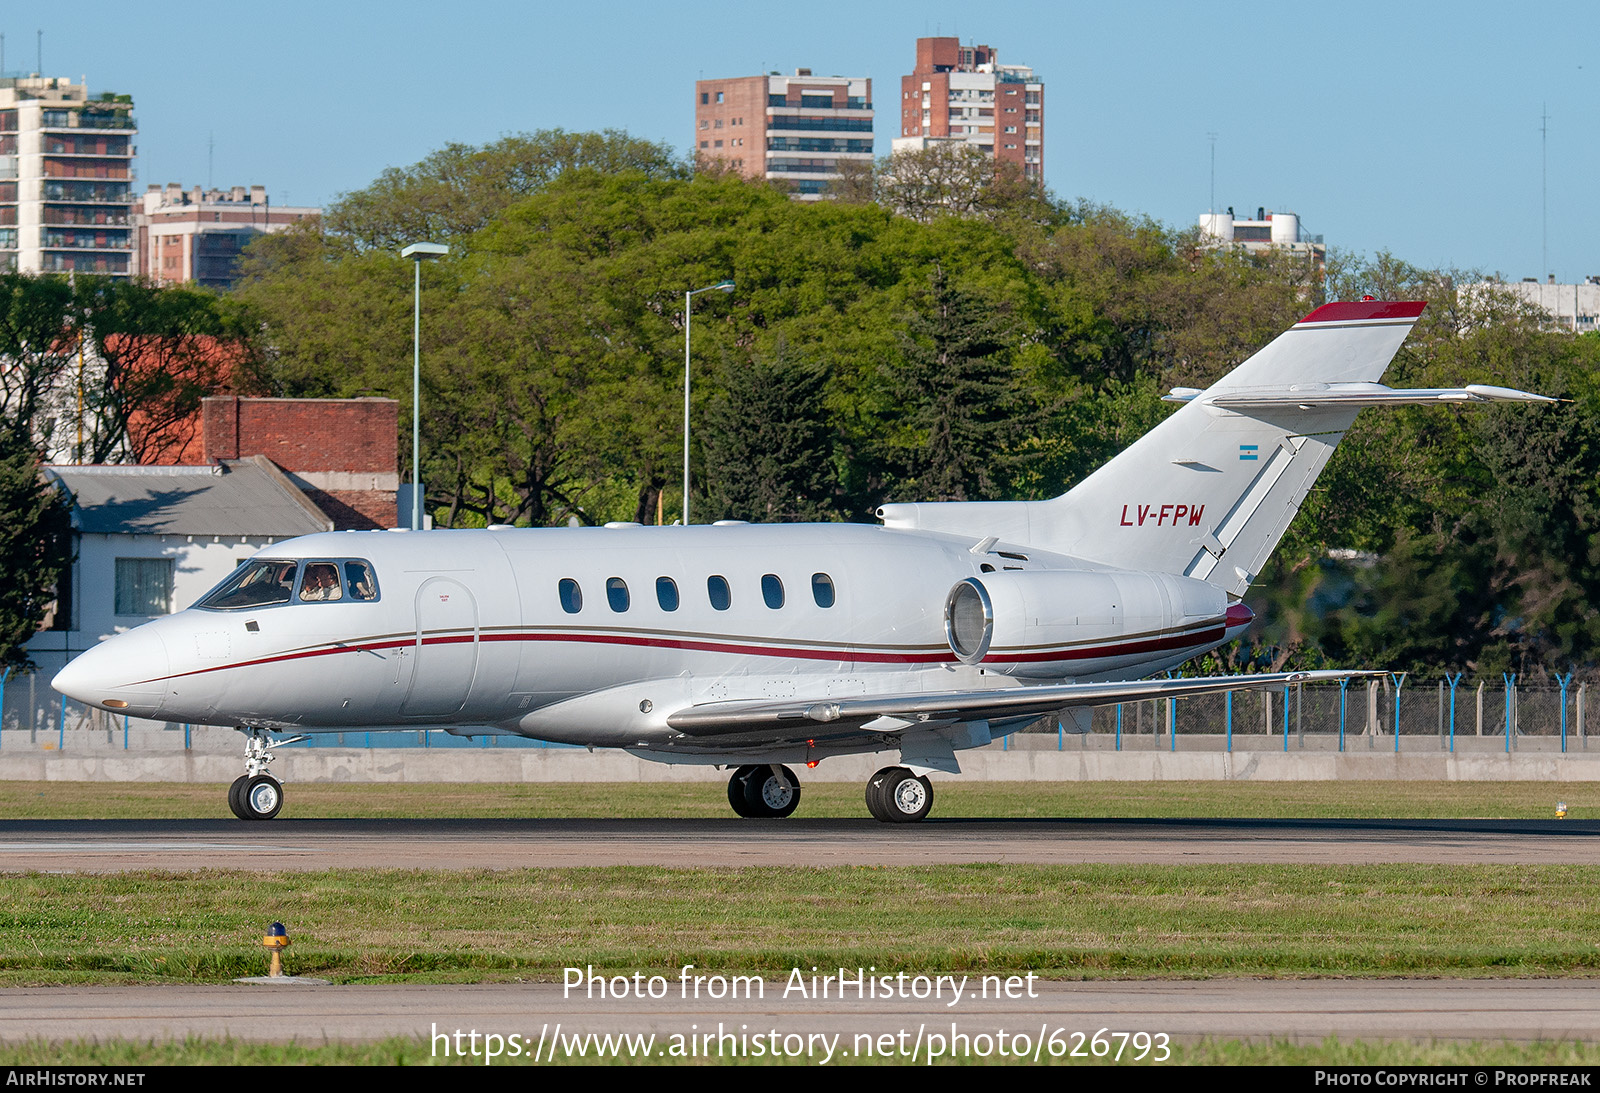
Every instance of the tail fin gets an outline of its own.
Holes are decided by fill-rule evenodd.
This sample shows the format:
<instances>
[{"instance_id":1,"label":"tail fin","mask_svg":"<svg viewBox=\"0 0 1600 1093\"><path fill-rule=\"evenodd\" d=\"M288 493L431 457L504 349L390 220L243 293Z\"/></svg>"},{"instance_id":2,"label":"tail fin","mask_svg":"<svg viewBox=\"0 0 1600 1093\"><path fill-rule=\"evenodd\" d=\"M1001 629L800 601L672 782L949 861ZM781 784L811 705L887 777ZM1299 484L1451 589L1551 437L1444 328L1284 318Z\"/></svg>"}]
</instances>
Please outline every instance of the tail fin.
<instances>
[{"instance_id":1,"label":"tail fin","mask_svg":"<svg viewBox=\"0 0 1600 1093\"><path fill-rule=\"evenodd\" d=\"M994 504L892 505L879 510L887 525L989 535L1119 567L1190 575L1241 596L1267 560L1361 406L1384 401L1376 384L1423 310L1424 303L1364 301L1321 306L1204 391L1173 393L1187 404L1063 496L1048 501Z\"/></svg>"}]
</instances>

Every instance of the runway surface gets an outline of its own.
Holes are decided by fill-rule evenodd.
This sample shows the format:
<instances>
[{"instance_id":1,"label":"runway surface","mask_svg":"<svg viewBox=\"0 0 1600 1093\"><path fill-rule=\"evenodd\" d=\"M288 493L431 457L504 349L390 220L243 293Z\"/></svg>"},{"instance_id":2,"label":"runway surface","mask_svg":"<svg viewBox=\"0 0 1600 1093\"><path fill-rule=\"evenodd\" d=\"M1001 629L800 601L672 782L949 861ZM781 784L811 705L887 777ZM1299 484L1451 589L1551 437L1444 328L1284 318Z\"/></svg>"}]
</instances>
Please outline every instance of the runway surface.
<instances>
[{"instance_id":1,"label":"runway surface","mask_svg":"<svg viewBox=\"0 0 1600 1093\"><path fill-rule=\"evenodd\" d=\"M925 1049L931 1035L1025 1034L1037 1042L1055 1035L1070 1048L1100 1031L1163 1033L1175 1040L1214 1037L1318 1042L1333 1034L1343 1039L1568 1040L1594 1041L1600 1034L1600 982L1567 980L1243 980L1034 983L1035 998L981 997L978 978L969 979L962 999L877 998L816 1000L784 995L785 979L767 979L760 997L722 1002L681 998L680 980L662 980L669 997L650 1001L564 997L562 984L323 986L256 985L0 989L0 1040L159 1039L193 1036L316 1043L475 1032L522 1037L530 1054L541 1035L599 1033L714 1034L720 1031L737 1036L838 1036L834 1050L855 1053L866 1045L856 1035L867 1035L881 1052L886 1034L903 1057L919 1038ZM821 1047L808 1040L816 1059Z\"/></svg>"},{"instance_id":2,"label":"runway surface","mask_svg":"<svg viewBox=\"0 0 1600 1093\"><path fill-rule=\"evenodd\" d=\"M869 820L279 820L261 823L226 820L166 820L0 821L0 871L106 872L226 868L270 871L342 868L498 869L590 865L769 866L897 865L985 862L1048 863L1247 863L1600 864L1600 821L1466 820L932 820L916 825L885 825Z\"/></svg>"}]
</instances>

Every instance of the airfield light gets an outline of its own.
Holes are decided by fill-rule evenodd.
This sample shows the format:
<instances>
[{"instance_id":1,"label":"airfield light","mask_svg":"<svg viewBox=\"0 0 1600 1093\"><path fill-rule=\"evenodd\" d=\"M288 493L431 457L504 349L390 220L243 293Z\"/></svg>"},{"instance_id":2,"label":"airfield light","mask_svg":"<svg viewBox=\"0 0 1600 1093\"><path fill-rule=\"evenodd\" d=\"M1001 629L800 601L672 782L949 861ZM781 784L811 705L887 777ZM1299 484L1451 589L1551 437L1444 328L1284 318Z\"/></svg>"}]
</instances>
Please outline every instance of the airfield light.
<instances>
[{"instance_id":1,"label":"airfield light","mask_svg":"<svg viewBox=\"0 0 1600 1093\"><path fill-rule=\"evenodd\" d=\"M692 297L706 291L719 290L725 293L732 293L735 287L735 281L725 280L714 284L685 292L684 315L685 337L684 417L683 440L683 496L682 523L686 526L690 523L689 506L690 472L689 465L690 449L690 322Z\"/></svg>"},{"instance_id":2,"label":"airfield light","mask_svg":"<svg viewBox=\"0 0 1600 1093\"><path fill-rule=\"evenodd\" d=\"M1567 802L1563 801L1558 801L1556 805L1556 819L1565 819L1567 815L1568 809Z\"/></svg>"},{"instance_id":3,"label":"airfield light","mask_svg":"<svg viewBox=\"0 0 1600 1093\"><path fill-rule=\"evenodd\" d=\"M267 948L271 958L269 976L275 978L280 978L284 976L281 960L281 951L291 943L285 928L281 922L273 922L262 940L263 946Z\"/></svg>"},{"instance_id":4,"label":"airfield light","mask_svg":"<svg viewBox=\"0 0 1600 1093\"><path fill-rule=\"evenodd\" d=\"M413 461L411 529L421 529L420 444L420 268L424 260L441 257L449 253L448 245L428 242L419 242L408 245L401 252L401 258L412 258L414 262L414 327L413 331L414 351L413 397Z\"/></svg>"}]
</instances>

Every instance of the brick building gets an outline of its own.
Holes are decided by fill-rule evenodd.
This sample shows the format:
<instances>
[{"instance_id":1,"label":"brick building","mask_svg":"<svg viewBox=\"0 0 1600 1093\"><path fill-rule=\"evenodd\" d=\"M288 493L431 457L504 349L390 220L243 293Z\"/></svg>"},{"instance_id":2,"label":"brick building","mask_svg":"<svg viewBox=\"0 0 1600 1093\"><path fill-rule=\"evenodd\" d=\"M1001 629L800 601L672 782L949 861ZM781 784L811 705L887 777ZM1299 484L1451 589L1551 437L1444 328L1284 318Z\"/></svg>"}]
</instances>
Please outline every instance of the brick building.
<instances>
[{"instance_id":1,"label":"brick building","mask_svg":"<svg viewBox=\"0 0 1600 1093\"><path fill-rule=\"evenodd\" d=\"M270 460L334 521L335 529L387 528L397 526L398 460L398 401L384 398L330 399L290 399L223 396L204 399L201 416L200 461L207 464L259 455Z\"/></svg>"},{"instance_id":2,"label":"brick building","mask_svg":"<svg viewBox=\"0 0 1600 1093\"><path fill-rule=\"evenodd\" d=\"M819 200L838 176L840 163L855 161L870 165L873 158L873 111L870 79L812 75L811 69L799 68L793 76L776 75L696 81L695 150L700 161L720 161L748 177L787 181L801 200Z\"/></svg>"},{"instance_id":3,"label":"brick building","mask_svg":"<svg viewBox=\"0 0 1600 1093\"><path fill-rule=\"evenodd\" d=\"M1044 88L1029 66L999 64L995 48L985 45L962 45L956 37L918 38L914 73L902 77L900 138L894 141L895 151L919 149L934 141L961 141L977 147L999 161L1015 165L1026 178L1043 183Z\"/></svg>"}]
</instances>

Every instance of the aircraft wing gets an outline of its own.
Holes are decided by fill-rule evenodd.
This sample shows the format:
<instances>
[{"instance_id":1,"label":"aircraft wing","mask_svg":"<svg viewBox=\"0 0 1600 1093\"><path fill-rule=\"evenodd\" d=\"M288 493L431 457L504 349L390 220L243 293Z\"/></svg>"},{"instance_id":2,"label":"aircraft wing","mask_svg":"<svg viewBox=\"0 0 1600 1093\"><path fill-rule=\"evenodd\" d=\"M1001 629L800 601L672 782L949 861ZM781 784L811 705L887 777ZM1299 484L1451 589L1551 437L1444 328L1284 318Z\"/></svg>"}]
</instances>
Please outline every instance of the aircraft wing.
<instances>
[{"instance_id":1,"label":"aircraft wing","mask_svg":"<svg viewBox=\"0 0 1600 1093\"><path fill-rule=\"evenodd\" d=\"M696 704L668 715L667 725L693 737L712 737L780 726L794 728L806 723L893 732L923 723L992 720L1045 714L1074 707L1087 707L1164 698L1183 698L1234 690L1279 689L1291 684L1334 681L1381 672L1323 670L1268 674L1009 687L967 691L921 692L827 699L735 700Z\"/></svg>"}]
</instances>

